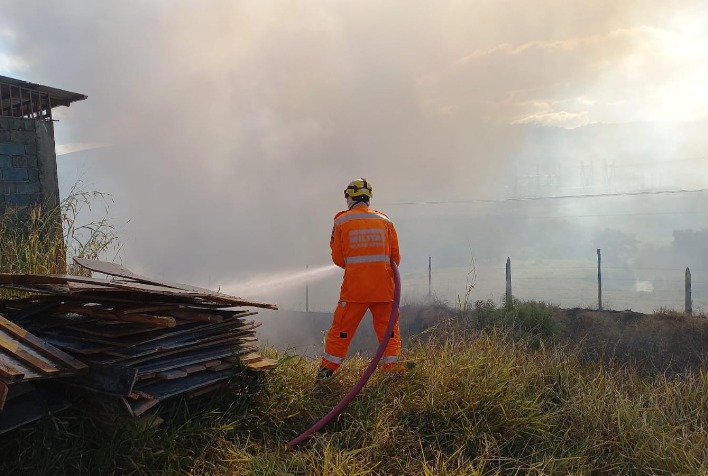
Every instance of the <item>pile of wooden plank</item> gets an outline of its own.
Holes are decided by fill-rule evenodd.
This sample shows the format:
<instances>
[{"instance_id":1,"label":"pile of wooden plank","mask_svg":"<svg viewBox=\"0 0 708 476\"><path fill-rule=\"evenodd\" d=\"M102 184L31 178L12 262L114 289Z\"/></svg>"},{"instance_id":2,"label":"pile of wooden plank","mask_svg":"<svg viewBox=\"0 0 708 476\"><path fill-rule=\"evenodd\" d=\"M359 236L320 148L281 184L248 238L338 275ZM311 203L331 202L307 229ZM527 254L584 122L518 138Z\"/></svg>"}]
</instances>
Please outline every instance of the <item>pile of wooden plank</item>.
<instances>
[{"instance_id":1,"label":"pile of wooden plank","mask_svg":"<svg viewBox=\"0 0 708 476\"><path fill-rule=\"evenodd\" d=\"M12 390L26 387L28 382L47 379L120 399L132 415L138 416L162 401L180 394L194 396L228 385L245 372L266 370L273 367L275 362L260 355L255 330L261 323L246 318L257 313L247 307L276 309L273 304L251 301L189 285L161 282L133 273L119 265L95 260L75 259L76 264L107 278L67 275L0 274L0 287L24 292L22 297L0 300L0 433L5 413L2 408L9 395L25 393Z\"/></svg>"}]
</instances>

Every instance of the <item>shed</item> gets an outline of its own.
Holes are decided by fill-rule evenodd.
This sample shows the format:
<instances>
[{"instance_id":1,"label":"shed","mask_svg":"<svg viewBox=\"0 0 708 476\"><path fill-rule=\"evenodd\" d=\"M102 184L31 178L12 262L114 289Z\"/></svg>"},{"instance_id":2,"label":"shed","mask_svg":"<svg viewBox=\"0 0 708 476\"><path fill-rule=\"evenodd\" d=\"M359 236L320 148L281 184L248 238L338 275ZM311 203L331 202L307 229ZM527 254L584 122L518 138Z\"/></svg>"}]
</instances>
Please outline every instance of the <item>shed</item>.
<instances>
[{"instance_id":1,"label":"shed","mask_svg":"<svg viewBox=\"0 0 708 476\"><path fill-rule=\"evenodd\" d=\"M52 110L57 107L68 107L73 103L88 98L85 95L0 75L0 218L10 210L25 210L35 206L40 206L51 209L59 205L59 196Z\"/></svg>"}]
</instances>

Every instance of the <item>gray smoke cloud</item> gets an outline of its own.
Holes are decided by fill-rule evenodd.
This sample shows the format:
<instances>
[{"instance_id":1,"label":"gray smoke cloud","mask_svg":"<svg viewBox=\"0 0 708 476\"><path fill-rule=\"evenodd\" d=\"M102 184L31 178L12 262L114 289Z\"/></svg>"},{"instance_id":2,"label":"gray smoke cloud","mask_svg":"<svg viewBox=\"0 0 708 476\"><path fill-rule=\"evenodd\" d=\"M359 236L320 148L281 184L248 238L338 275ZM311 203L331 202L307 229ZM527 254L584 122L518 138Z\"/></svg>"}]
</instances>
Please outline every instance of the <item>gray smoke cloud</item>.
<instances>
[{"instance_id":1,"label":"gray smoke cloud","mask_svg":"<svg viewBox=\"0 0 708 476\"><path fill-rule=\"evenodd\" d=\"M89 99L58 111L57 144L70 153L58 157L63 194L77 179L114 197L109 214L121 226L122 262L131 269L158 277L217 288L220 284L329 264L329 234L333 215L343 207L342 190L351 179L365 175L374 184L374 206L388 213L399 228L408 298L427 294L427 257L434 256L436 292L452 301L461 293L472 257L477 263L477 298L495 297L503 287L503 264L508 255L523 262L564 260L577 272L591 263L599 246L609 255L634 238L638 243L622 261L629 267L646 262L646 249L662 249L670 257L675 230L707 228L705 214L685 214L706 196L700 194L515 202L511 198L706 187L704 122L707 116L708 38L702 21L708 12L704 2L604 1L580 3L555 0L527 2L392 1L82 2L5 1L0 19L0 74L87 94ZM518 286L530 296L578 304L592 300L592 268L575 295L555 297L553 287ZM312 284L312 303L327 310L336 299L338 277ZM304 283L289 292L259 296L292 307L302 307ZM686 267L674 259L670 268Z\"/></svg>"}]
</instances>

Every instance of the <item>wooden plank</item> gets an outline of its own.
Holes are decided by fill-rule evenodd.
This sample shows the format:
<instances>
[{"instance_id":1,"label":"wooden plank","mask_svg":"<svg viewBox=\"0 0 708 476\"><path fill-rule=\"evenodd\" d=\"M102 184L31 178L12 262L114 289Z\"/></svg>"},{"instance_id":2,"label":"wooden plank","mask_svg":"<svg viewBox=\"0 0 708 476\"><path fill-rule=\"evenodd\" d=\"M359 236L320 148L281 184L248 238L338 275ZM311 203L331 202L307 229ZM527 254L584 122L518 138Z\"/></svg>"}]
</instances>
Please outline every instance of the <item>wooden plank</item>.
<instances>
[{"instance_id":1,"label":"wooden plank","mask_svg":"<svg viewBox=\"0 0 708 476\"><path fill-rule=\"evenodd\" d=\"M147 373L139 373L137 377L136 383L141 382L147 380L154 379L157 373L151 372Z\"/></svg>"},{"instance_id":2,"label":"wooden plank","mask_svg":"<svg viewBox=\"0 0 708 476\"><path fill-rule=\"evenodd\" d=\"M208 369L220 365L222 361L221 359L215 359L217 360L213 360L205 362L202 364Z\"/></svg>"},{"instance_id":3,"label":"wooden plank","mask_svg":"<svg viewBox=\"0 0 708 476\"><path fill-rule=\"evenodd\" d=\"M7 338L0 334L0 350L11 355L14 358L23 363L28 365L33 368L46 375L55 375L60 372L60 369L46 361L43 360L24 349L15 342Z\"/></svg>"},{"instance_id":4,"label":"wooden plank","mask_svg":"<svg viewBox=\"0 0 708 476\"><path fill-rule=\"evenodd\" d=\"M246 367L251 370L258 371L262 371L267 370L276 366L277 365L277 361L271 359L263 358L262 360L246 364Z\"/></svg>"},{"instance_id":5,"label":"wooden plank","mask_svg":"<svg viewBox=\"0 0 708 476\"><path fill-rule=\"evenodd\" d=\"M198 364L194 364L181 368L181 369L189 374L201 371L206 370L206 366L204 365Z\"/></svg>"},{"instance_id":6,"label":"wooden plank","mask_svg":"<svg viewBox=\"0 0 708 476\"><path fill-rule=\"evenodd\" d=\"M125 314L138 313L153 313L157 312L171 315L172 312L180 310L180 306L177 304L156 304L158 305L153 304L151 305L127 306L124 308L120 309L120 312Z\"/></svg>"},{"instance_id":7,"label":"wooden plank","mask_svg":"<svg viewBox=\"0 0 708 476\"><path fill-rule=\"evenodd\" d=\"M53 346L44 340L40 339L14 323L8 320L0 313L0 328L8 334L32 348L39 353L48 357L59 361L62 365L79 372L83 372L88 370L88 366L82 362L70 355Z\"/></svg>"},{"instance_id":8,"label":"wooden plank","mask_svg":"<svg viewBox=\"0 0 708 476\"><path fill-rule=\"evenodd\" d=\"M24 378L24 371L9 362L4 360L0 354L0 378L10 383L20 381Z\"/></svg>"},{"instance_id":9,"label":"wooden plank","mask_svg":"<svg viewBox=\"0 0 708 476\"><path fill-rule=\"evenodd\" d=\"M260 360L264 357L257 353L253 352L245 355L240 355L228 357L224 359L225 361L238 363L242 365Z\"/></svg>"},{"instance_id":10,"label":"wooden plank","mask_svg":"<svg viewBox=\"0 0 708 476\"><path fill-rule=\"evenodd\" d=\"M64 312L70 312L94 318L123 322L140 323L152 325L156 327L175 327L176 321L173 317L167 316L155 316L144 314L122 314L111 311L99 310L93 309L83 306L62 305L58 309Z\"/></svg>"},{"instance_id":11,"label":"wooden plank","mask_svg":"<svg viewBox=\"0 0 708 476\"><path fill-rule=\"evenodd\" d=\"M173 310L166 312L170 315L175 318L188 321L193 321L215 323L220 323L224 321L224 318L220 315L215 313L211 313L200 311Z\"/></svg>"},{"instance_id":12,"label":"wooden plank","mask_svg":"<svg viewBox=\"0 0 708 476\"><path fill-rule=\"evenodd\" d=\"M156 378L162 380L169 380L186 377L189 374L185 371L177 369L169 370L162 372L156 373Z\"/></svg>"},{"instance_id":13,"label":"wooden plank","mask_svg":"<svg viewBox=\"0 0 708 476\"><path fill-rule=\"evenodd\" d=\"M216 372L228 369L230 369L234 368L235 364L231 362L226 362L222 361L220 364L210 367L206 369L211 372Z\"/></svg>"},{"instance_id":14,"label":"wooden plank","mask_svg":"<svg viewBox=\"0 0 708 476\"><path fill-rule=\"evenodd\" d=\"M149 394L145 392L139 390L135 390L134 393L139 398L144 398L150 400L156 400L155 396Z\"/></svg>"}]
</instances>

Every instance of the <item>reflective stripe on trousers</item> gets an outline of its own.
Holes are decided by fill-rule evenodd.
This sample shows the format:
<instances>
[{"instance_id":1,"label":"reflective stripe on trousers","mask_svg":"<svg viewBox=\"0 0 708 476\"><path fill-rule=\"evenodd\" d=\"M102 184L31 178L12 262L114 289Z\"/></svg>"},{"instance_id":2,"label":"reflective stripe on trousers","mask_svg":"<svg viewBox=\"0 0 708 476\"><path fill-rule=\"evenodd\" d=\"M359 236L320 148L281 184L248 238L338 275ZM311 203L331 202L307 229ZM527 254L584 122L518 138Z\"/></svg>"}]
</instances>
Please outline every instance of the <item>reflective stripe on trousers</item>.
<instances>
[{"instance_id":1,"label":"reflective stripe on trousers","mask_svg":"<svg viewBox=\"0 0 708 476\"><path fill-rule=\"evenodd\" d=\"M321 363L325 367L335 370L339 367L346 357L353 337L361 321L367 310L371 310L374 328L379 343L383 338L391 316L393 302L366 303L348 302L340 302L334 313L332 325L328 331ZM383 364L396 362L401 351L401 343L399 325L397 321L383 355Z\"/></svg>"}]
</instances>

